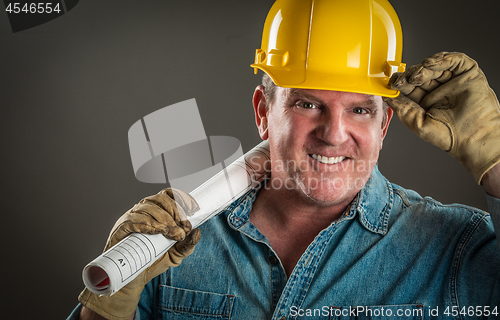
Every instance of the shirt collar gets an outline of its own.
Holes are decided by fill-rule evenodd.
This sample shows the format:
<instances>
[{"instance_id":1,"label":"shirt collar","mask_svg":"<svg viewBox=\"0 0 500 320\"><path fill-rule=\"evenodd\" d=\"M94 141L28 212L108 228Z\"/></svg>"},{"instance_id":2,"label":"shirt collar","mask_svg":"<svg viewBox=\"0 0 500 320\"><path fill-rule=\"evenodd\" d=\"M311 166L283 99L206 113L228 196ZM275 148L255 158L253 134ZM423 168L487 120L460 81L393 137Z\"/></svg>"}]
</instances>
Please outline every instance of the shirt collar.
<instances>
[{"instance_id":1,"label":"shirt collar","mask_svg":"<svg viewBox=\"0 0 500 320\"><path fill-rule=\"evenodd\" d=\"M230 213L228 217L228 220L234 227L239 228L243 224L249 220L250 212L254 201L260 189L251 189L245 194L239 198L226 208L226 212Z\"/></svg>"},{"instance_id":2,"label":"shirt collar","mask_svg":"<svg viewBox=\"0 0 500 320\"><path fill-rule=\"evenodd\" d=\"M376 164L368 181L349 206L346 213L346 218L354 217L358 212L360 223L367 229L372 232L384 235L387 233L389 216L393 203L394 196L392 187L388 180L380 173ZM226 208L226 212L230 213L228 217L230 223L237 228L249 220L249 214L253 203L258 193L259 189L254 189L249 191Z\"/></svg>"},{"instance_id":3,"label":"shirt collar","mask_svg":"<svg viewBox=\"0 0 500 320\"><path fill-rule=\"evenodd\" d=\"M384 235L387 233L389 216L393 204L394 194L392 186L388 180L381 174L376 164L369 179L351 205L351 210L356 210L359 214L359 220L364 227L372 232Z\"/></svg>"}]
</instances>

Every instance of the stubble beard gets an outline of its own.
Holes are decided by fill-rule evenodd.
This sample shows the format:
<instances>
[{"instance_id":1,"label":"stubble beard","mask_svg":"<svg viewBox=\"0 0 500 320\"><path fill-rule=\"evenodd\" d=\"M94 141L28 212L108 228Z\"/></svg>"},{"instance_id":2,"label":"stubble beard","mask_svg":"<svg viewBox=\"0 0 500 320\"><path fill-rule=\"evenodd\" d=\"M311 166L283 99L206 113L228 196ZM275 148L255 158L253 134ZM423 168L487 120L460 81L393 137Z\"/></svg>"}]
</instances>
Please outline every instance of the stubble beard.
<instances>
[{"instance_id":1,"label":"stubble beard","mask_svg":"<svg viewBox=\"0 0 500 320\"><path fill-rule=\"evenodd\" d=\"M325 172L315 171L320 176L308 176L307 171L301 170L295 170L288 173L287 184L287 188L294 189L306 201L314 205L324 207L341 204L348 204L354 199L357 194L364 186L370 177L374 164L371 164L363 170L353 164L353 173L343 171L346 175L338 175L331 172ZM354 174L363 171L361 176Z\"/></svg>"},{"instance_id":2,"label":"stubble beard","mask_svg":"<svg viewBox=\"0 0 500 320\"><path fill-rule=\"evenodd\" d=\"M333 185L330 178L324 173L320 173L320 177L310 177L306 178L304 172L300 171L290 172L289 181L293 183L293 189L298 191L299 196L309 203L315 206L324 207L340 204L344 202L349 202L353 199L346 201L345 196L354 189L354 185L340 186L336 186L333 181ZM333 194L337 194L334 199L329 197ZM345 190L339 194L339 189ZM339 181L342 179L338 178L335 181Z\"/></svg>"}]
</instances>

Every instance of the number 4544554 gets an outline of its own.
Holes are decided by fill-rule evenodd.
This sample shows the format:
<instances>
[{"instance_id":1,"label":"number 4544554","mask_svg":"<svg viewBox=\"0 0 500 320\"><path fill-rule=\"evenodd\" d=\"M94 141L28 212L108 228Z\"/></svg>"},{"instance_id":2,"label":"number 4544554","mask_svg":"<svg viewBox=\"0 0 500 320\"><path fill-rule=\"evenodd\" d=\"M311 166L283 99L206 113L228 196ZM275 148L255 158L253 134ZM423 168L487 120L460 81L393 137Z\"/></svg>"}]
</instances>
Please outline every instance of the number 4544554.
<instances>
[{"instance_id":1,"label":"number 4544554","mask_svg":"<svg viewBox=\"0 0 500 320\"><path fill-rule=\"evenodd\" d=\"M50 13L54 12L59 13L61 12L60 5L59 3L23 3L25 4L19 3L9 3L6 8L6 12L13 13Z\"/></svg>"}]
</instances>

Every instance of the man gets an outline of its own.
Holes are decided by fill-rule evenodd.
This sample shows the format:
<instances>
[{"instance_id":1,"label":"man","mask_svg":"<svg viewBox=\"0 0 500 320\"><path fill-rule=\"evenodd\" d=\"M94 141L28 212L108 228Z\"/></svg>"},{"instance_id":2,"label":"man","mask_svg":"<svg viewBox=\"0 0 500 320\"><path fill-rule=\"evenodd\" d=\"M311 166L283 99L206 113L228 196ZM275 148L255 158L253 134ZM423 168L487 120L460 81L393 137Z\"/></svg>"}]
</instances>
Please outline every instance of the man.
<instances>
[{"instance_id":1,"label":"man","mask_svg":"<svg viewBox=\"0 0 500 320\"><path fill-rule=\"evenodd\" d=\"M292 319L300 318L365 319L392 317L399 319L498 317L500 254L491 217L480 210L460 205L446 206L389 182L378 171L376 164L393 112L419 136L448 152L464 165L485 188L492 217L500 222L500 105L474 60L460 53L443 53L435 55L402 73L401 55L400 26L388 1L320 1L278 0L270 11L264 30L263 48L257 51L254 67L265 71L263 85L256 88L252 99L260 137L269 141L271 156L271 176L264 187L247 193L201 227L202 239L199 230L193 231L183 217L197 210L196 203L187 194L169 189L145 199L120 218L113 229L107 244L108 248L133 231L163 234L180 242L145 273L111 297L99 297L86 291L80 295L81 319L205 319Z\"/></svg>"}]
</instances>

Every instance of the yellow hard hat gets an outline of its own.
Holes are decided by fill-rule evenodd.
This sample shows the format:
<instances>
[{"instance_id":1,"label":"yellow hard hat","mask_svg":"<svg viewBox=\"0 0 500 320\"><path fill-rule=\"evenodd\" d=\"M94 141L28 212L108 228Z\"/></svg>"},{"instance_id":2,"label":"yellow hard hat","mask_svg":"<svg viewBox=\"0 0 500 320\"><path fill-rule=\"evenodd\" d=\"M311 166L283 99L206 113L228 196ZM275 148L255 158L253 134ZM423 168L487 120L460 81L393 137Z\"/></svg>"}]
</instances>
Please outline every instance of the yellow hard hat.
<instances>
[{"instance_id":1,"label":"yellow hard hat","mask_svg":"<svg viewBox=\"0 0 500 320\"><path fill-rule=\"evenodd\" d=\"M278 86L297 88L334 90L392 97L398 96L398 92L387 87L390 76L395 72L404 72L405 64L401 63L402 49L402 32L399 20L393 8L387 0L277 0L268 14L264 28L261 49L256 50L255 63L251 65L255 70L260 69L268 74Z\"/></svg>"}]
</instances>

